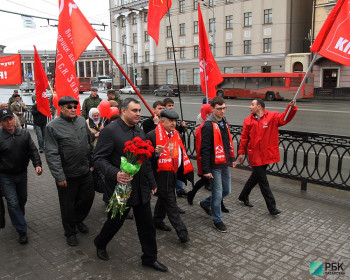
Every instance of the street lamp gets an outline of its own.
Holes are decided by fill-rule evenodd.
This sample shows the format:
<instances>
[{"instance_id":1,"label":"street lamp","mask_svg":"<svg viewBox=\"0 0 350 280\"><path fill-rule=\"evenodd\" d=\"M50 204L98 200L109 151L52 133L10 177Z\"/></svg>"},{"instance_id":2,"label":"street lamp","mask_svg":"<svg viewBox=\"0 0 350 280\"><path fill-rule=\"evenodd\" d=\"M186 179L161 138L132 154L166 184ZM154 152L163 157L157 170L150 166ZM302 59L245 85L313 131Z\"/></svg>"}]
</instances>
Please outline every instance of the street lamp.
<instances>
[{"instance_id":1,"label":"street lamp","mask_svg":"<svg viewBox=\"0 0 350 280\"><path fill-rule=\"evenodd\" d=\"M211 10L213 16L213 20L211 28L212 34L212 52L214 57L215 55L215 21L216 23L215 18L214 9L207 3L203 0L200 1L202 1L204 6L208 8L210 10Z\"/></svg>"},{"instance_id":2,"label":"street lamp","mask_svg":"<svg viewBox=\"0 0 350 280\"><path fill-rule=\"evenodd\" d=\"M44 58L45 72L47 75L47 60L49 56L50 55L45 54L41 56Z\"/></svg>"}]
</instances>

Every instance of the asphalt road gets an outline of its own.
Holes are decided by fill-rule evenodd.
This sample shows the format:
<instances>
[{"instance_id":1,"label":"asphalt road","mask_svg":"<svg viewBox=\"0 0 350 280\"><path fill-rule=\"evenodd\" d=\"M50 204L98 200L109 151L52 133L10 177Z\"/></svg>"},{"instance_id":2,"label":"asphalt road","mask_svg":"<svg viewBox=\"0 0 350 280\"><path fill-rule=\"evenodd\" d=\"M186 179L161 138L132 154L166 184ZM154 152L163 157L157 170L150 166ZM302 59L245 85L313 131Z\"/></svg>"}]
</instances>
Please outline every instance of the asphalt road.
<instances>
[{"instance_id":1,"label":"asphalt road","mask_svg":"<svg viewBox=\"0 0 350 280\"><path fill-rule=\"evenodd\" d=\"M302 100L297 102L298 112L292 122L282 128L288 130L303 131L328 134L350 136L350 127L349 123L350 113L350 101L331 100ZM228 108L226 116L230 124L238 125L242 125L244 118L250 114L249 106L252 100L246 99L226 99L226 104ZM187 96L183 93L182 100L182 110L184 120L195 120L200 111L203 95ZM288 104L288 101L266 101L266 109L276 111L283 112ZM0 88L0 102L7 102L14 89L6 89ZM143 95L144 98L150 107L152 107L153 102L166 97L148 95ZM22 93L23 99L26 104L32 104L30 93ZM178 97L172 97L175 102L175 109L180 115L180 103ZM80 104L89 96L89 92L80 95ZM148 116L150 115L145 106L142 105L142 115ZM101 98L106 98L106 91L103 91L98 93ZM131 97L138 97L135 95L123 94L122 98Z\"/></svg>"}]
</instances>

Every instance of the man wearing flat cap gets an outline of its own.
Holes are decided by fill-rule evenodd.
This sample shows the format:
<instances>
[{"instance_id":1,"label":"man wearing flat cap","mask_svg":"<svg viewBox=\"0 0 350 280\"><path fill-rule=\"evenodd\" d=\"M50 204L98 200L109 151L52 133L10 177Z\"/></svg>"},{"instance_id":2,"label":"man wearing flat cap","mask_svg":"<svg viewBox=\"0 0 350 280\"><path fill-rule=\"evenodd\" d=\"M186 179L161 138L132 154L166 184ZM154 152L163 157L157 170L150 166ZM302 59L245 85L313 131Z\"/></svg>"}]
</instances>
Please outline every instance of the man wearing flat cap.
<instances>
[{"instance_id":1,"label":"man wearing flat cap","mask_svg":"<svg viewBox=\"0 0 350 280\"><path fill-rule=\"evenodd\" d=\"M158 199L155 206L154 215L154 223L156 228L166 231L170 231L172 229L164 223L164 219L167 215L171 224L175 230L181 243L185 243L189 241L188 233L187 229L180 216L180 213L176 201L175 191L177 178L182 181L186 181L185 176L193 175L193 167L188 157L184 146L180 136L176 128L176 121L179 117L175 111L170 109L163 109L160 114L161 118L156 128L147 134L147 137L152 143L155 148L155 153L152 159L152 165L158 188Z\"/></svg>"},{"instance_id":2,"label":"man wearing flat cap","mask_svg":"<svg viewBox=\"0 0 350 280\"><path fill-rule=\"evenodd\" d=\"M97 108L97 107L100 103L102 100L98 95L98 89L96 88L91 88L91 93L89 97L84 100L81 112L81 116L85 118L83 119L88 119L89 117L89 112L91 108Z\"/></svg>"},{"instance_id":3,"label":"man wearing flat cap","mask_svg":"<svg viewBox=\"0 0 350 280\"><path fill-rule=\"evenodd\" d=\"M89 232L88 228L83 222L87 216L93 203L94 195L93 181L90 169L92 165L92 152L93 148L89 130L84 117L77 116L76 112L78 104L78 100L70 96L66 96L59 99L58 104L60 108L60 116L51 121L48 125L45 137L46 151L46 159L50 170L56 182L60 205L62 222L66 239L68 245L73 246L79 245L76 237L77 231L85 234Z\"/></svg>"},{"instance_id":4,"label":"man wearing flat cap","mask_svg":"<svg viewBox=\"0 0 350 280\"><path fill-rule=\"evenodd\" d=\"M13 96L15 101L11 104L10 109L18 118L23 129L26 123L26 119L24 116L24 112L27 111L27 107L23 101L22 102L21 97L20 95L15 93Z\"/></svg>"},{"instance_id":5,"label":"man wearing flat cap","mask_svg":"<svg viewBox=\"0 0 350 280\"><path fill-rule=\"evenodd\" d=\"M111 101L112 100L117 102L118 103L117 107L120 107L122 103L123 99L121 98L120 94L115 91L115 89L110 89L107 91L107 95L108 101Z\"/></svg>"},{"instance_id":6,"label":"man wearing flat cap","mask_svg":"<svg viewBox=\"0 0 350 280\"><path fill-rule=\"evenodd\" d=\"M27 168L30 160L31 160L38 176L42 174L42 165L38 151L28 131L15 127L15 119L11 110L7 109L0 109L0 119L2 126L0 130L0 187L7 202L7 206L10 218L12 223L19 235L19 244L25 244L28 242L27 231L27 225L24 218L25 212L25 206L27 199Z\"/></svg>"}]
</instances>

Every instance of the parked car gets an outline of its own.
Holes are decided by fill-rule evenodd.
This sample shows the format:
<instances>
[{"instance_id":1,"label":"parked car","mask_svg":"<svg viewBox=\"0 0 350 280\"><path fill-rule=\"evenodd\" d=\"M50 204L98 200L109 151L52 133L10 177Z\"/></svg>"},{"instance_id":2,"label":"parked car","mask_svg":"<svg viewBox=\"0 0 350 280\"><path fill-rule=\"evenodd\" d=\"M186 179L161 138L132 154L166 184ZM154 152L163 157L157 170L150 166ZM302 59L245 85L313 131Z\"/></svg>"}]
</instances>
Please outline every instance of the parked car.
<instances>
[{"instance_id":1,"label":"parked car","mask_svg":"<svg viewBox=\"0 0 350 280\"><path fill-rule=\"evenodd\" d=\"M35 89L35 83L33 82L23 82L20 86L20 88L19 86L20 91L25 92L29 92L29 91L33 92Z\"/></svg>"},{"instance_id":2,"label":"parked car","mask_svg":"<svg viewBox=\"0 0 350 280\"><path fill-rule=\"evenodd\" d=\"M136 93L134 89L129 85L130 86L126 86L123 88L119 89L119 93L122 94L127 93L131 94L135 94ZM136 87L139 92L140 92L139 88L137 87Z\"/></svg>"},{"instance_id":3,"label":"parked car","mask_svg":"<svg viewBox=\"0 0 350 280\"><path fill-rule=\"evenodd\" d=\"M155 96L162 95L164 95L168 97L171 96L178 96L178 94L179 92L177 87L173 85L164 85L155 89L153 92Z\"/></svg>"}]
</instances>

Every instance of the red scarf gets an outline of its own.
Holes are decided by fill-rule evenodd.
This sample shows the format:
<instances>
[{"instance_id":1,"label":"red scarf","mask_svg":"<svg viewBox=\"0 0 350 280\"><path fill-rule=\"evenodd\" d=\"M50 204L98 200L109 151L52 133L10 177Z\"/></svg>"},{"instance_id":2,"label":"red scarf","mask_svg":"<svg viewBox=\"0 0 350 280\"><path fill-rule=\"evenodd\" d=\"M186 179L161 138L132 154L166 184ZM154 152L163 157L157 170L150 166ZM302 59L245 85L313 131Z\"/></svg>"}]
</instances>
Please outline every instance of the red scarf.
<instances>
[{"instance_id":1,"label":"red scarf","mask_svg":"<svg viewBox=\"0 0 350 280\"><path fill-rule=\"evenodd\" d=\"M226 163L226 160L224 148L221 134L219 126L217 123L213 122L214 145L215 159L215 164L222 164ZM231 158L235 158L234 152L234 148L232 139L228 124L226 122L226 125L228 132L230 143L229 155Z\"/></svg>"},{"instance_id":2,"label":"red scarf","mask_svg":"<svg viewBox=\"0 0 350 280\"><path fill-rule=\"evenodd\" d=\"M178 169L179 147L181 147L182 151L182 159L184 170L184 174L186 174L194 170L194 169L188 156L179 134L176 129L172 131L173 136L169 139L164 127L160 121L155 130L156 136L156 145L164 146L164 150L160 155L158 161L158 168L157 172L162 171L172 171L176 173Z\"/></svg>"}]
</instances>

